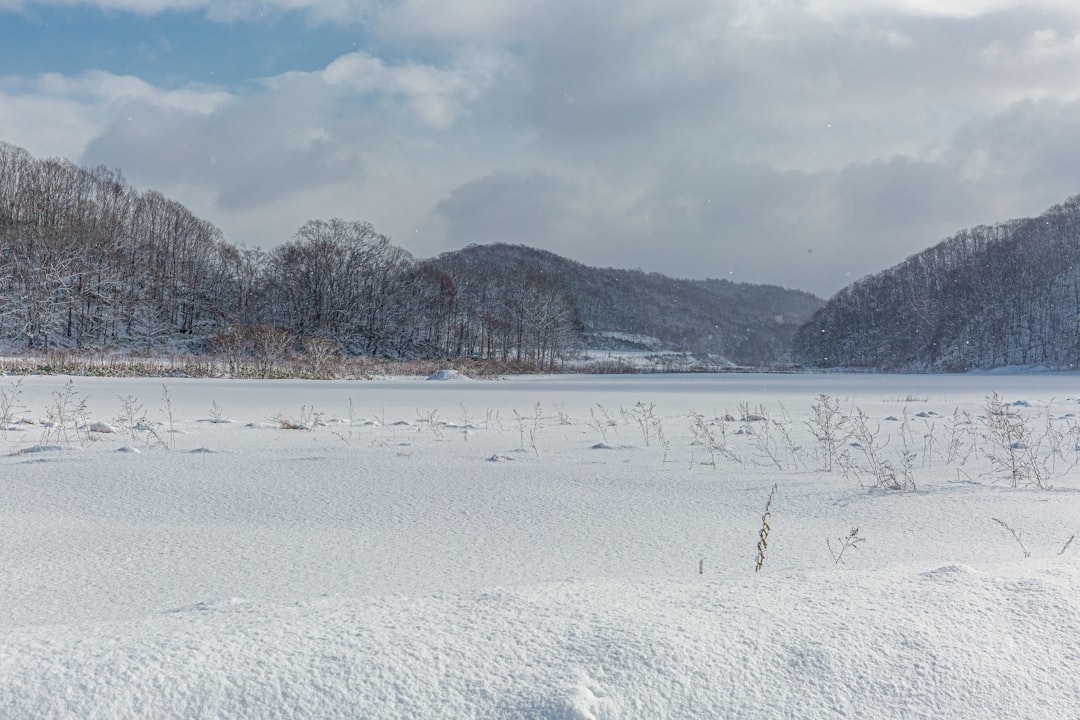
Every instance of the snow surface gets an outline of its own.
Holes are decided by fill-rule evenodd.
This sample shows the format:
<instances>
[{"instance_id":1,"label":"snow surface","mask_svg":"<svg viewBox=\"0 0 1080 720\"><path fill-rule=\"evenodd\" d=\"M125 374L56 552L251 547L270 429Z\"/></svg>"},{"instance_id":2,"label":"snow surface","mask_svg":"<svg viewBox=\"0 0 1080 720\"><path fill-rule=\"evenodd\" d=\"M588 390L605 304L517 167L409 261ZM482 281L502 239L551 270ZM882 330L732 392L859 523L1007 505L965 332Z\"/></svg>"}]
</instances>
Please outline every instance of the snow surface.
<instances>
[{"instance_id":1,"label":"snow surface","mask_svg":"<svg viewBox=\"0 0 1080 720\"><path fill-rule=\"evenodd\" d=\"M410 378L362 382L167 380L167 400L160 380L74 378L71 386L86 409L64 441L54 417L68 377L24 377L14 416L0 432L0 718L637 718L651 717L869 718L1068 718L1080 709L1080 542L1066 543L1080 528L1080 481L1074 444L1055 459L1051 490L1014 489L994 475L983 451L946 463L946 428L955 408L977 415L993 390L1034 426L1067 426L1080 411L1080 375L984 376L765 375L566 377L439 383ZM795 441L809 453L817 449L804 423L815 397L824 393L865 411L894 439L885 451L895 463L901 418L918 441L914 493L865 487L841 472L774 464L755 453L755 421L728 423L728 448L740 458L706 466L707 450L691 443L691 411L709 418L763 409L776 420L785 408ZM765 503L776 482L762 572L753 572ZM856 526L864 541L836 563L830 551ZM643 433L635 417L658 416L668 443ZM144 423L125 422L134 399L145 413ZM0 378L0 391L12 392L16 378ZM1018 542L995 518L1019 532Z\"/></svg>"},{"instance_id":2,"label":"snow surface","mask_svg":"<svg viewBox=\"0 0 1080 720\"><path fill-rule=\"evenodd\" d=\"M430 375L426 378L429 381L438 381L461 380L468 379L458 371L451 369L441 369Z\"/></svg>"}]
</instances>

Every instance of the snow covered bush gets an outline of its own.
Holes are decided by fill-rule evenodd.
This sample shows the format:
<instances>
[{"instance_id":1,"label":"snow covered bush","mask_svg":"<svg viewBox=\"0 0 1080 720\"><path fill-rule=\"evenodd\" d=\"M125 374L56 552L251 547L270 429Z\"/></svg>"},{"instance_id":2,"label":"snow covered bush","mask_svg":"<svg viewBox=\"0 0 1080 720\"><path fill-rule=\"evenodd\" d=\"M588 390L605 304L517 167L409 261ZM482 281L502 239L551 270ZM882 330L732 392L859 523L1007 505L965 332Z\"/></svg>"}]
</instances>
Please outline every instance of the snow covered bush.
<instances>
[{"instance_id":1,"label":"snow covered bush","mask_svg":"<svg viewBox=\"0 0 1080 720\"><path fill-rule=\"evenodd\" d=\"M981 423L985 457L990 461L994 472L1007 481L1012 488L1025 487L1044 488L1048 487L1049 471L1046 458L1040 453L1045 435L1037 433L1024 416L1015 408L1004 403L998 393L994 392L986 398Z\"/></svg>"}]
</instances>

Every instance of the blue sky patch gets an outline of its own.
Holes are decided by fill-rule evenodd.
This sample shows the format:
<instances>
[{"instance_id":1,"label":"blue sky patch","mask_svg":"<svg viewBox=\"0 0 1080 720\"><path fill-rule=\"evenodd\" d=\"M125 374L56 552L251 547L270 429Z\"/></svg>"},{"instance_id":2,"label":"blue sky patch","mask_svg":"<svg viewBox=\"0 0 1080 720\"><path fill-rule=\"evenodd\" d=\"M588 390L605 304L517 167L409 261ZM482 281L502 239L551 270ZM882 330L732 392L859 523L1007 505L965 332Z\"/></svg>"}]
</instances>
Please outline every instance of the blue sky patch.
<instances>
[{"instance_id":1,"label":"blue sky patch","mask_svg":"<svg viewBox=\"0 0 1080 720\"><path fill-rule=\"evenodd\" d=\"M191 83L208 83L231 88L257 79L289 71L319 70L341 55L363 48L367 38L360 25L310 25L298 12L277 13L254 22L221 23L208 20L202 12L167 12L148 16L117 11L33 6L20 13L0 11L0 72L5 75L32 76L50 71L73 76L90 69L139 77L157 86L176 87Z\"/></svg>"}]
</instances>

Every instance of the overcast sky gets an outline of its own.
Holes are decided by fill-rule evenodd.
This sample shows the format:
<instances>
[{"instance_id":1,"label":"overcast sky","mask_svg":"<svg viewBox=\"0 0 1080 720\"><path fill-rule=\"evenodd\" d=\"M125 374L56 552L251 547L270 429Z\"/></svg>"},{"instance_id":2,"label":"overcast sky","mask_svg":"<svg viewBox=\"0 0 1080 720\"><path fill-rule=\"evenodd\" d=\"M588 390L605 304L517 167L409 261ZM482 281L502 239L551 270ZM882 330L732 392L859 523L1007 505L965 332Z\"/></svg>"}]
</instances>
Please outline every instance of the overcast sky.
<instances>
[{"instance_id":1,"label":"overcast sky","mask_svg":"<svg viewBox=\"0 0 1080 720\"><path fill-rule=\"evenodd\" d=\"M310 218L365 219L421 258L474 243L502 241L543 247L589 264L785 285L827 296L859 277L883 269L967 226L1033 215L1080 192L1080 4L1072 0L544 0L0 0L0 139L45 156L119 168L136 188L160 190L218 226L232 243L273 248Z\"/></svg>"}]
</instances>

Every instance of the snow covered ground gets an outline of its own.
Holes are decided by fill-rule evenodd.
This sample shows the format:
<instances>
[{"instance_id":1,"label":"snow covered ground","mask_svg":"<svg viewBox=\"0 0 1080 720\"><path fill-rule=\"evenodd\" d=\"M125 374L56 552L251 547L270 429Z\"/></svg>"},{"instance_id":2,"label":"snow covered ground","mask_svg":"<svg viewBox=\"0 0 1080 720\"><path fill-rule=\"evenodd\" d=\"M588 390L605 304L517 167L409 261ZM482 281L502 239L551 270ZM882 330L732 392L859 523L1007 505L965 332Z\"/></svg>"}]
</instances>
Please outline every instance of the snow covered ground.
<instances>
[{"instance_id":1,"label":"snow covered ground","mask_svg":"<svg viewBox=\"0 0 1080 720\"><path fill-rule=\"evenodd\" d=\"M354 383L191 380L161 380L43 377L0 378L0 397L15 407L0 432L0 715L5 718L850 718L1067 718L1080 710L1080 540L1080 477L1077 456L1080 375L972 376L781 375L534 377L495 381L397 379ZM823 393L849 418L859 407L876 433L877 469L848 438L837 448L860 466L828 461L806 422ZM998 420L1022 423L1026 437L1003 448L980 417L992 391L1006 403ZM914 492L874 487L891 467L894 482L914 482ZM762 515L774 484L764 558L759 555ZM855 527L859 542L834 559Z\"/></svg>"}]
</instances>

